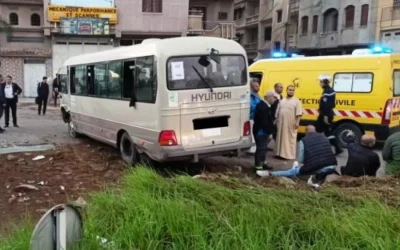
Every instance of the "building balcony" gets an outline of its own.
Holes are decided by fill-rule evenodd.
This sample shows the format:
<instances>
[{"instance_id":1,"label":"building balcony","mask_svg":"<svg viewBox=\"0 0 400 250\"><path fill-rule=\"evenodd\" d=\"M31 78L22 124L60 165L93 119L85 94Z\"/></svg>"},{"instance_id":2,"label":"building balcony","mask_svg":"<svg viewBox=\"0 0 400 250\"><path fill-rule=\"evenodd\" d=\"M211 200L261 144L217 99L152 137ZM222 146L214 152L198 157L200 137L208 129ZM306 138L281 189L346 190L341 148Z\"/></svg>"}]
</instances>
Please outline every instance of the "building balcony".
<instances>
[{"instance_id":1,"label":"building balcony","mask_svg":"<svg viewBox=\"0 0 400 250\"><path fill-rule=\"evenodd\" d=\"M380 27L383 28L388 28L396 26L400 26L400 7L385 7L387 8L382 8L381 13Z\"/></svg>"},{"instance_id":2,"label":"building balcony","mask_svg":"<svg viewBox=\"0 0 400 250\"><path fill-rule=\"evenodd\" d=\"M204 22L202 20L202 16L194 15L189 15L188 30L188 35L208 36L213 37L217 37L229 39L236 39L236 24L233 22L214 22L210 21Z\"/></svg>"},{"instance_id":3,"label":"building balcony","mask_svg":"<svg viewBox=\"0 0 400 250\"><path fill-rule=\"evenodd\" d=\"M247 26L251 25L258 24L259 20L259 15L257 14L255 15L253 15L246 18L246 24Z\"/></svg>"},{"instance_id":4,"label":"building balcony","mask_svg":"<svg viewBox=\"0 0 400 250\"><path fill-rule=\"evenodd\" d=\"M258 48L258 43L256 42L248 42L250 43L245 43L243 46L246 51L249 52L256 52Z\"/></svg>"}]
</instances>

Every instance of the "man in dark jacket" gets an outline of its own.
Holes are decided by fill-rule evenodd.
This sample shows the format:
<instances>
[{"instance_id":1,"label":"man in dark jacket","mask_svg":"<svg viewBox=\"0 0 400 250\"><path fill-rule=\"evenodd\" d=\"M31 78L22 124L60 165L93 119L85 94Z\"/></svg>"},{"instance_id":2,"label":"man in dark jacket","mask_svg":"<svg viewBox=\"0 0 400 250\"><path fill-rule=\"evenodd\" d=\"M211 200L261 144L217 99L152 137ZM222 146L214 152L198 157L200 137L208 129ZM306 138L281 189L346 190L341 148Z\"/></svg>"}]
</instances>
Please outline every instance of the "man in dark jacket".
<instances>
[{"instance_id":1,"label":"man in dark jacket","mask_svg":"<svg viewBox=\"0 0 400 250\"><path fill-rule=\"evenodd\" d=\"M319 106L319 115L317 119L316 126L316 130L320 133L324 133L329 140L331 144L335 149L336 155L340 154L344 151L340 147L332 131L332 125L334 117L334 109L336 106L336 94L334 90L330 86L330 81L327 79L321 79L320 84L323 90L322 97L321 95Z\"/></svg>"},{"instance_id":2,"label":"man in dark jacket","mask_svg":"<svg viewBox=\"0 0 400 250\"><path fill-rule=\"evenodd\" d=\"M348 147L348 158L346 166L341 168L341 174L349 176L358 177L366 175L369 176L376 176L376 172L380 167L380 159L377 153L371 150L374 146L376 140L374 136L370 135L363 135L360 144L350 144Z\"/></svg>"},{"instance_id":3,"label":"man in dark jacket","mask_svg":"<svg viewBox=\"0 0 400 250\"><path fill-rule=\"evenodd\" d=\"M16 83L12 82L12 78L9 74L6 78L6 83L1 85L1 91L3 91L5 95L6 104L5 109L5 128L9 127L10 109L11 109L12 116L13 122L14 127L19 127L17 123L17 109L18 97L22 92L22 88Z\"/></svg>"},{"instance_id":4,"label":"man in dark jacket","mask_svg":"<svg viewBox=\"0 0 400 250\"><path fill-rule=\"evenodd\" d=\"M3 78L1 74L0 77L0 119L2 118L5 106L6 101L5 96L4 88L3 86L5 83ZM0 133L3 133L5 130L0 127Z\"/></svg>"},{"instance_id":5,"label":"man in dark jacket","mask_svg":"<svg viewBox=\"0 0 400 250\"><path fill-rule=\"evenodd\" d=\"M260 101L257 105L255 111L254 117L253 134L256 142L255 163L255 167L256 171L259 170L265 170L269 168L265 162L267 152L268 140L269 137L274 131L273 117L271 113L271 105L275 100L273 91L268 91L265 95L265 101Z\"/></svg>"},{"instance_id":6,"label":"man in dark jacket","mask_svg":"<svg viewBox=\"0 0 400 250\"><path fill-rule=\"evenodd\" d=\"M37 92L38 96L38 102L39 100L38 107L38 115L42 114L41 113L42 107L43 105L43 115L45 115L46 114L47 102L49 94L49 86L47 82L47 78L45 75L42 80L43 81L38 84Z\"/></svg>"},{"instance_id":7,"label":"man in dark jacket","mask_svg":"<svg viewBox=\"0 0 400 250\"><path fill-rule=\"evenodd\" d=\"M316 133L315 127L310 125L306 129L306 136L299 142L297 151L298 151L297 161L293 162L293 168L288 170L271 172L267 171L257 171L257 175L261 177L271 176L269 175L275 176L294 177L300 175L309 175L316 174L318 175L326 173L334 173L337 165L337 160L331 148L331 146L327 138L323 135L319 133ZM299 162L304 164L301 166L299 166Z\"/></svg>"},{"instance_id":8,"label":"man in dark jacket","mask_svg":"<svg viewBox=\"0 0 400 250\"><path fill-rule=\"evenodd\" d=\"M53 81L52 86L54 97L54 107L57 107L57 100L59 95L59 91L58 76L59 76L57 73Z\"/></svg>"}]
</instances>

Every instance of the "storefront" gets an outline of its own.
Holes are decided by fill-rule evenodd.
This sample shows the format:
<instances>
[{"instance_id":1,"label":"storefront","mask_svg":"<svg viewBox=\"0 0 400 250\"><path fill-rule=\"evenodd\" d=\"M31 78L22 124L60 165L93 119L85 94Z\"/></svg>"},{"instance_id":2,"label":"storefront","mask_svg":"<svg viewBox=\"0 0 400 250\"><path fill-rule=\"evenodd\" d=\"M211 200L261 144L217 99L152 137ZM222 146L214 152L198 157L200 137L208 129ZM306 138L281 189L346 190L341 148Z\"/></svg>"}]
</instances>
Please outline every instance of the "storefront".
<instances>
[{"instance_id":1,"label":"storefront","mask_svg":"<svg viewBox=\"0 0 400 250\"><path fill-rule=\"evenodd\" d=\"M23 97L37 97L37 84L41 81L43 76L52 76L52 53L51 49L14 49L0 48L0 72L3 76L10 75L13 77L13 81L19 84L23 89Z\"/></svg>"}]
</instances>

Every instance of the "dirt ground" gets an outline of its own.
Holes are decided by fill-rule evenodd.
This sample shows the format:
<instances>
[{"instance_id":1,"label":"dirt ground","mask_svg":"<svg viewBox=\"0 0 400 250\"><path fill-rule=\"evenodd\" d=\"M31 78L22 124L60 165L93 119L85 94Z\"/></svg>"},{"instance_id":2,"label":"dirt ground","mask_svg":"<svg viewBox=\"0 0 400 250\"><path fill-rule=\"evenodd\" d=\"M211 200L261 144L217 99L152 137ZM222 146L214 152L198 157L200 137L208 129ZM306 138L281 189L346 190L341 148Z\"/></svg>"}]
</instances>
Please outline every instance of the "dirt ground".
<instances>
[{"instance_id":1,"label":"dirt ground","mask_svg":"<svg viewBox=\"0 0 400 250\"><path fill-rule=\"evenodd\" d=\"M87 198L88 193L100 190L106 185L116 185L122 174L126 169L115 149L87 138L73 140L68 137L66 125L61 121L58 109L50 108L46 116L37 116L35 107L27 106L18 110L20 128L9 128L5 134L0 135L0 149L15 146L52 143L57 148L51 151L0 155L0 178L1 182L0 189L0 231L10 222L16 223L27 214L35 221L46 211L54 205L76 200L80 197ZM227 178L227 176L234 176L241 182L247 184L255 179L257 184L269 188L311 189L302 181L294 181L281 178L256 179L251 170L253 160L252 157L239 158L215 157L196 164L166 164L156 169L162 174L172 173L176 174L183 173L228 185L235 187ZM356 196L370 195L382 199L389 204L399 206L400 188L399 179L380 180L375 178L361 178L355 179L342 177L325 186L333 185L345 189ZM286 169L291 167L291 161L282 161L274 159L270 152L269 163L276 169ZM34 161L33 158L43 154L44 159Z\"/></svg>"}]
</instances>

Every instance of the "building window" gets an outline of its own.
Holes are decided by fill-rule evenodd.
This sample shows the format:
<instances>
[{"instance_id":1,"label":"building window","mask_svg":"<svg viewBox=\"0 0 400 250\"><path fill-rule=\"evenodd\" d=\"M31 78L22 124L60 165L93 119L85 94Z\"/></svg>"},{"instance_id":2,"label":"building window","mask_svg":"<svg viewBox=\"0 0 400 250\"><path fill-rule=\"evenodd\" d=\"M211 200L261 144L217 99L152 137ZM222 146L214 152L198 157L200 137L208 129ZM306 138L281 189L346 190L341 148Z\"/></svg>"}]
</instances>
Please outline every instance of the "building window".
<instances>
[{"instance_id":1,"label":"building window","mask_svg":"<svg viewBox=\"0 0 400 250\"><path fill-rule=\"evenodd\" d=\"M352 5L345 7L345 28L352 28L354 25L354 21L355 9L356 8Z\"/></svg>"},{"instance_id":2,"label":"building window","mask_svg":"<svg viewBox=\"0 0 400 250\"><path fill-rule=\"evenodd\" d=\"M17 14L15 13L10 13L9 17L9 21L10 25L18 25L19 23L19 19Z\"/></svg>"},{"instance_id":3,"label":"building window","mask_svg":"<svg viewBox=\"0 0 400 250\"><path fill-rule=\"evenodd\" d=\"M312 33L314 33L314 34L318 32L318 23L319 17L316 15L314 15L313 18L312 29Z\"/></svg>"},{"instance_id":4,"label":"building window","mask_svg":"<svg viewBox=\"0 0 400 250\"><path fill-rule=\"evenodd\" d=\"M36 14L32 14L31 17L31 26L41 26L41 20L39 15L35 13Z\"/></svg>"},{"instance_id":5,"label":"building window","mask_svg":"<svg viewBox=\"0 0 400 250\"><path fill-rule=\"evenodd\" d=\"M228 18L228 13L226 12L219 12L218 15L218 19L221 20L227 20Z\"/></svg>"},{"instance_id":6,"label":"building window","mask_svg":"<svg viewBox=\"0 0 400 250\"><path fill-rule=\"evenodd\" d=\"M368 24L369 9L369 5L367 4L363 5L362 6L361 11L361 15L360 26L367 26Z\"/></svg>"},{"instance_id":7,"label":"building window","mask_svg":"<svg viewBox=\"0 0 400 250\"><path fill-rule=\"evenodd\" d=\"M400 7L400 0L393 0L393 7L397 8Z\"/></svg>"},{"instance_id":8,"label":"building window","mask_svg":"<svg viewBox=\"0 0 400 250\"><path fill-rule=\"evenodd\" d=\"M347 93L351 92L356 93L369 93L372 91L373 81L373 74L371 73L338 73L334 75L334 80L333 87L336 92L343 92Z\"/></svg>"},{"instance_id":9,"label":"building window","mask_svg":"<svg viewBox=\"0 0 400 250\"><path fill-rule=\"evenodd\" d=\"M308 16L305 16L301 18L301 24L302 28L301 26L302 35L304 35L308 33L308 24L309 20Z\"/></svg>"},{"instance_id":10,"label":"building window","mask_svg":"<svg viewBox=\"0 0 400 250\"><path fill-rule=\"evenodd\" d=\"M272 27L265 27L264 32L264 40L267 41L271 41L272 37Z\"/></svg>"},{"instance_id":11,"label":"building window","mask_svg":"<svg viewBox=\"0 0 400 250\"><path fill-rule=\"evenodd\" d=\"M108 82L108 96L111 98L121 99L122 93L122 88L121 90L122 82L122 62L110 62L108 66L108 71L109 75Z\"/></svg>"},{"instance_id":12,"label":"building window","mask_svg":"<svg viewBox=\"0 0 400 250\"><path fill-rule=\"evenodd\" d=\"M136 58L136 70L135 74L136 76L134 90L136 97L136 101L139 102L151 103L155 103L157 90L157 82L154 76L154 63L153 56L146 56L148 57Z\"/></svg>"},{"instance_id":13,"label":"building window","mask_svg":"<svg viewBox=\"0 0 400 250\"><path fill-rule=\"evenodd\" d=\"M323 29L324 33L335 32L337 32L338 28L338 10L331 8L326 11L323 16Z\"/></svg>"},{"instance_id":14,"label":"building window","mask_svg":"<svg viewBox=\"0 0 400 250\"><path fill-rule=\"evenodd\" d=\"M162 13L162 0L142 0L142 12L155 13Z\"/></svg>"},{"instance_id":15,"label":"building window","mask_svg":"<svg viewBox=\"0 0 400 250\"><path fill-rule=\"evenodd\" d=\"M282 21L282 10L278 10L277 13L277 23L281 23Z\"/></svg>"},{"instance_id":16,"label":"building window","mask_svg":"<svg viewBox=\"0 0 400 250\"><path fill-rule=\"evenodd\" d=\"M239 8L241 9L235 9L234 12L234 20L241 20L243 16L243 8Z\"/></svg>"}]
</instances>

